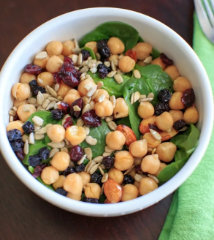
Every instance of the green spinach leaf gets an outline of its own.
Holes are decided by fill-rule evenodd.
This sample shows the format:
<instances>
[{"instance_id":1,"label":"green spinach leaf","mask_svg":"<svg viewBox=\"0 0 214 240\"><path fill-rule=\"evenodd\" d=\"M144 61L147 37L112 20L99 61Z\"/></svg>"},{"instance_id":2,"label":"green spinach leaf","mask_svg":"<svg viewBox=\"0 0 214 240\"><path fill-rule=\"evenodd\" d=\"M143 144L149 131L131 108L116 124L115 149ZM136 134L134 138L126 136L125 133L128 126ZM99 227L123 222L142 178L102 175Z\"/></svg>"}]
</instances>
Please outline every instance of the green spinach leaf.
<instances>
[{"instance_id":1,"label":"green spinach leaf","mask_svg":"<svg viewBox=\"0 0 214 240\"><path fill-rule=\"evenodd\" d=\"M131 127L131 126L130 122L129 117L124 117L126 118L122 118L114 121L117 123L115 124L120 125L120 124L125 125Z\"/></svg>"}]
</instances>

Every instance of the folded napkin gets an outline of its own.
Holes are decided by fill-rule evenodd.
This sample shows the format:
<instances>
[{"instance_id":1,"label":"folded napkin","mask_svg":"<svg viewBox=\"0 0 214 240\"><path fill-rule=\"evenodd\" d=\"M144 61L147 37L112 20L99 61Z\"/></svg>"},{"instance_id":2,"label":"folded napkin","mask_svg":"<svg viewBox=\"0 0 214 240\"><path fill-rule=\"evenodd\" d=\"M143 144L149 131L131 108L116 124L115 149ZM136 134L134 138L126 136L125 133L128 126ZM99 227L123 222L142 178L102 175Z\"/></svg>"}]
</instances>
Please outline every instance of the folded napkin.
<instances>
[{"instance_id":1,"label":"folded napkin","mask_svg":"<svg viewBox=\"0 0 214 240\"><path fill-rule=\"evenodd\" d=\"M205 155L197 168L191 176L175 193L163 228L158 240L214 240L214 155L213 151L214 147L214 130L212 133L212 137ZM196 16L194 16L194 26L193 47L206 69L211 82L212 88L214 91L214 45L206 38L201 29Z\"/></svg>"}]
</instances>

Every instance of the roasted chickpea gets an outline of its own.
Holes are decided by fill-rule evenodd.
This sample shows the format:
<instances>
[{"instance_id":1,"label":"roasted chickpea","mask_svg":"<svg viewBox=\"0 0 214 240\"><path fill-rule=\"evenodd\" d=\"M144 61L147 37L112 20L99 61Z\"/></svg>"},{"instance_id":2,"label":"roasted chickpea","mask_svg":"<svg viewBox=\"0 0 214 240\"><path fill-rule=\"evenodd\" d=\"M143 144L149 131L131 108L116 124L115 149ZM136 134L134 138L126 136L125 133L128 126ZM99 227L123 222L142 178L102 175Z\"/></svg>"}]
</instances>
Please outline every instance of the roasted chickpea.
<instances>
[{"instance_id":1,"label":"roasted chickpea","mask_svg":"<svg viewBox=\"0 0 214 240\"><path fill-rule=\"evenodd\" d=\"M46 50L49 56L58 55L60 55L62 52L63 48L63 44L59 41L52 41L48 43L46 47Z\"/></svg>"},{"instance_id":2,"label":"roasted chickpea","mask_svg":"<svg viewBox=\"0 0 214 240\"><path fill-rule=\"evenodd\" d=\"M119 38L115 37L111 37L108 41L107 44L109 48L111 53L114 54L119 54L123 53L125 49L125 45L124 44Z\"/></svg>"},{"instance_id":3,"label":"roasted chickpea","mask_svg":"<svg viewBox=\"0 0 214 240\"><path fill-rule=\"evenodd\" d=\"M180 76L180 74L178 70L175 65L171 65L169 66L164 70L172 79L173 80L174 80Z\"/></svg>"},{"instance_id":4,"label":"roasted chickpea","mask_svg":"<svg viewBox=\"0 0 214 240\"><path fill-rule=\"evenodd\" d=\"M191 123L195 124L194 123L198 122L199 116L198 112L196 108L197 107L192 106L192 107L187 108L184 113L184 121L189 124Z\"/></svg>"},{"instance_id":5,"label":"roasted chickpea","mask_svg":"<svg viewBox=\"0 0 214 240\"><path fill-rule=\"evenodd\" d=\"M97 89L95 93L93 94L92 99L96 102L102 102L104 99L109 100L109 95L107 91L103 89Z\"/></svg>"},{"instance_id":6,"label":"roasted chickpea","mask_svg":"<svg viewBox=\"0 0 214 240\"><path fill-rule=\"evenodd\" d=\"M184 77L179 77L175 79L173 83L173 89L176 91L184 92L186 90L190 88L192 88L192 86L188 79Z\"/></svg>"},{"instance_id":7,"label":"roasted chickpea","mask_svg":"<svg viewBox=\"0 0 214 240\"><path fill-rule=\"evenodd\" d=\"M166 164L161 162L160 165L159 169L158 170L158 171L153 175L158 176L161 171L162 170L168 165Z\"/></svg>"},{"instance_id":8,"label":"roasted chickpea","mask_svg":"<svg viewBox=\"0 0 214 240\"><path fill-rule=\"evenodd\" d=\"M126 139L124 135L121 131L115 130L117 131L109 132L106 136L106 143L109 148L115 150L120 150L122 149L124 144L125 144Z\"/></svg>"},{"instance_id":9,"label":"roasted chickpea","mask_svg":"<svg viewBox=\"0 0 214 240\"><path fill-rule=\"evenodd\" d=\"M138 189L135 185L131 184L126 184L126 185L122 187L122 199L120 200L125 201L131 200L137 198L138 194Z\"/></svg>"},{"instance_id":10,"label":"roasted chickpea","mask_svg":"<svg viewBox=\"0 0 214 240\"><path fill-rule=\"evenodd\" d=\"M18 108L20 105L27 104L27 101L25 100L20 101L16 99L14 99L13 105Z\"/></svg>"},{"instance_id":11,"label":"roasted chickpea","mask_svg":"<svg viewBox=\"0 0 214 240\"><path fill-rule=\"evenodd\" d=\"M170 108L174 110L179 110L184 109L184 106L181 100L181 99L183 95L183 93L181 92L174 92L172 95L170 100L169 103Z\"/></svg>"},{"instance_id":12,"label":"roasted chickpea","mask_svg":"<svg viewBox=\"0 0 214 240\"><path fill-rule=\"evenodd\" d=\"M142 138L147 140L147 146L150 148L156 148L161 142L161 141L154 138L150 132L147 132L149 133L146 133L142 136L144 137Z\"/></svg>"},{"instance_id":13,"label":"roasted chickpea","mask_svg":"<svg viewBox=\"0 0 214 240\"><path fill-rule=\"evenodd\" d=\"M101 102L99 102L95 103L95 108L94 106L96 114L96 115L100 117L104 117L111 116L113 113L113 106L110 100L104 99L106 100L104 100Z\"/></svg>"},{"instance_id":14,"label":"roasted chickpea","mask_svg":"<svg viewBox=\"0 0 214 240\"><path fill-rule=\"evenodd\" d=\"M93 79L87 79L82 81L81 81L79 85L78 86L78 90L81 96L86 96L91 97L95 92L97 88L97 86L94 82Z\"/></svg>"},{"instance_id":15,"label":"roasted chickpea","mask_svg":"<svg viewBox=\"0 0 214 240\"><path fill-rule=\"evenodd\" d=\"M138 114L141 118L145 119L146 118L152 117L154 113L154 109L153 105L149 102L141 102L138 107Z\"/></svg>"},{"instance_id":16,"label":"roasted chickpea","mask_svg":"<svg viewBox=\"0 0 214 240\"><path fill-rule=\"evenodd\" d=\"M142 134L149 132L149 124L155 124L156 116L152 116L152 117L145 119L142 120L139 126L139 129Z\"/></svg>"},{"instance_id":17,"label":"roasted chickpea","mask_svg":"<svg viewBox=\"0 0 214 240\"><path fill-rule=\"evenodd\" d=\"M82 179L83 185L84 186L88 183L90 182L90 178L91 178L90 174L86 172L80 172L78 173Z\"/></svg>"},{"instance_id":18,"label":"roasted chickpea","mask_svg":"<svg viewBox=\"0 0 214 240\"><path fill-rule=\"evenodd\" d=\"M87 42L85 45L85 47L87 47L93 50L95 54L96 52L97 54L97 43L94 41L90 41L92 42Z\"/></svg>"},{"instance_id":19,"label":"roasted chickpea","mask_svg":"<svg viewBox=\"0 0 214 240\"><path fill-rule=\"evenodd\" d=\"M50 126L47 130L47 134L48 136L51 140L52 141L58 143L64 140L65 136L65 129L63 128L64 127L58 124L54 124Z\"/></svg>"},{"instance_id":20,"label":"roasted chickpea","mask_svg":"<svg viewBox=\"0 0 214 240\"><path fill-rule=\"evenodd\" d=\"M173 160L176 150L177 149L175 144L171 142L165 142L163 143L162 143L157 147L156 152L157 153L160 160L164 162L169 162Z\"/></svg>"},{"instance_id":21,"label":"roasted chickpea","mask_svg":"<svg viewBox=\"0 0 214 240\"><path fill-rule=\"evenodd\" d=\"M118 98L116 99L116 103L113 113L114 111L114 118L122 118L127 117L129 112L128 111L128 106L124 99L125 98Z\"/></svg>"},{"instance_id":22,"label":"roasted chickpea","mask_svg":"<svg viewBox=\"0 0 214 240\"><path fill-rule=\"evenodd\" d=\"M24 132L22 126L23 124L24 123L19 120L17 120L15 121L9 122L6 129L7 129L7 131L13 130L14 129L18 129L23 135Z\"/></svg>"},{"instance_id":23,"label":"roasted chickpea","mask_svg":"<svg viewBox=\"0 0 214 240\"><path fill-rule=\"evenodd\" d=\"M179 110L170 110L169 113L170 113L172 117L174 122L179 121L177 120L182 120L183 118L183 112Z\"/></svg>"},{"instance_id":24,"label":"roasted chickpea","mask_svg":"<svg viewBox=\"0 0 214 240\"><path fill-rule=\"evenodd\" d=\"M135 65L135 63L134 59L130 58L132 57L126 56L124 56L120 58L119 61L119 68L122 72L127 73L133 70Z\"/></svg>"},{"instance_id":25,"label":"roasted chickpea","mask_svg":"<svg viewBox=\"0 0 214 240\"><path fill-rule=\"evenodd\" d=\"M49 167L45 167L42 171L41 176L41 178L44 183L49 185L52 184L57 181L59 177L59 173L54 167L50 166L47 166Z\"/></svg>"},{"instance_id":26,"label":"roasted chickpea","mask_svg":"<svg viewBox=\"0 0 214 240\"><path fill-rule=\"evenodd\" d=\"M55 153L55 154L50 162L52 166L56 168L59 171L63 171L67 169L69 165L70 161L70 157L68 153L66 152L60 151L62 152L59 152Z\"/></svg>"},{"instance_id":27,"label":"roasted chickpea","mask_svg":"<svg viewBox=\"0 0 214 240\"><path fill-rule=\"evenodd\" d=\"M108 173L108 178L109 178L115 181L116 183L121 184L122 184L124 177L123 173L119 170L115 168L111 168Z\"/></svg>"},{"instance_id":28,"label":"roasted chickpea","mask_svg":"<svg viewBox=\"0 0 214 240\"><path fill-rule=\"evenodd\" d=\"M52 73L48 72L44 72L40 73L37 77L37 81L38 85L44 87L48 85L48 86L52 86L54 83L54 78Z\"/></svg>"},{"instance_id":29,"label":"roasted chickpea","mask_svg":"<svg viewBox=\"0 0 214 240\"><path fill-rule=\"evenodd\" d=\"M15 83L12 88L12 96L16 99L20 101L25 100L25 99L29 98L30 94L30 88L29 84L25 83Z\"/></svg>"},{"instance_id":30,"label":"roasted chickpea","mask_svg":"<svg viewBox=\"0 0 214 240\"><path fill-rule=\"evenodd\" d=\"M137 52L136 53L137 59L142 60L146 59L151 53L152 51L152 45L148 43L144 42L139 42L133 49L133 51Z\"/></svg>"},{"instance_id":31,"label":"roasted chickpea","mask_svg":"<svg viewBox=\"0 0 214 240\"><path fill-rule=\"evenodd\" d=\"M62 82L61 82L59 86L59 88L57 92L57 95L63 97L64 98L68 92L70 89L71 91L71 87L70 87Z\"/></svg>"},{"instance_id":32,"label":"roasted chickpea","mask_svg":"<svg viewBox=\"0 0 214 240\"><path fill-rule=\"evenodd\" d=\"M166 131L171 129L173 125L173 119L170 113L168 112L163 112L163 113L156 117L156 123L157 127L161 130Z\"/></svg>"},{"instance_id":33,"label":"roasted chickpea","mask_svg":"<svg viewBox=\"0 0 214 240\"><path fill-rule=\"evenodd\" d=\"M122 171L124 171L132 167L133 163L134 163L134 159L131 154L127 151L119 151L115 153L115 158L114 167Z\"/></svg>"},{"instance_id":34,"label":"roasted chickpea","mask_svg":"<svg viewBox=\"0 0 214 240\"><path fill-rule=\"evenodd\" d=\"M166 66L163 62L160 57L156 58L151 62L151 64L158 65L163 69L165 69Z\"/></svg>"},{"instance_id":35,"label":"roasted chickpea","mask_svg":"<svg viewBox=\"0 0 214 240\"><path fill-rule=\"evenodd\" d=\"M22 73L21 77L20 78L20 83L27 83L31 82L31 81L36 79L36 76L32 74L28 73Z\"/></svg>"},{"instance_id":36,"label":"roasted chickpea","mask_svg":"<svg viewBox=\"0 0 214 240\"><path fill-rule=\"evenodd\" d=\"M68 127L66 130L65 136L68 141L73 145L77 145L84 141L86 137L86 133L85 128L77 126L70 126L72 127Z\"/></svg>"},{"instance_id":37,"label":"roasted chickpea","mask_svg":"<svg viewBox=\"0 0 214 240\"><path fill-rule=\"evenodd\" d=\"M17 110L17 114L19 118L22 122L25 122L35 111L36 113L36 109L34 105L30 104L22 104L24 105L20 105Z\"/></svg>"},{"instance_id":38,"label":"roasted chickpea","mask_svg":"<svg viewBox=\"0 0 214 240\"><path fill-rule=\"evenodd\" d=\"M70 105L76 100L80 98L80 96L79 92L75 89L70 89L65 96L63 100L65 102L69 104Z\"/></svg>"},{"instance_id":39,"label":"roasted chickpea","mask_svg":"<svg viewBox=\"0 0 214 240\"><path fill-rule=\"evenodd\" d=\"M155 174L158 170L160 166L160 161L158 157L158 154L151 154L153 155L148 155L143 158L141 164L141 169L144 173L145 172L152 174Z\"/></svg>"},{"instance_id":40,"label":"roasted chickpea","mask_svg":"<svg viewBox=\"0 0 214 240\"><path fill-rule=\"evenodd\" d=\"M73 194L69 192L67 194L68 199L69 198L75 200L80 201L81 199L82 194L81 193L77 194Z\"/></svg>"},{"instance_id":41,"label":"roasted chickpea","mask_svg":"<svg viewBox=\"0 0 214 240\"><path fill-rule=\"evenodd\" d=\"M100 186L96 183L87 183L84 187L84 192L87 198L93 198L98 199L100 198L101 190Z\"/></svg>"},{"instance_id":42,"label":"roasted chickpea","mask_svg":"<svg viewBox=\"0 0 214 240\"><path fill-rule=\"evenodd\" d=\"M68 175L67 175L64 181L63 186L64 190L65 190L70 193L76 196L77 196L81 195L83 187L82 179L77 173L73 173Z\"/></svg>"},{"instance_id":43,"label":"roasted chickpea","mask_svg":"<svg viewBox=\"0 0 214 240\"><path fill-rule=\"evenodd\" d=\"M157 188L158 188L158 184L153 179L148 177L145 177L141 179L139 187L139 191L140 195L144 195L150 192L151 192Z\"/></svg>"},{"instance_id":44,"label":"roasted chickpea","mask_svg":"<svg viewBox=\"0 0 214 240\"><path fill-rule=\"evenodd\" d=\"M36 65L40 66L41 68L45 68L48 60L49 58L49 57L46 51L42 51L42 52L37 53L34 59L33 63Z\"/></svg>"},{"instance_id":45,"label":"roasted chickpea","mask_svg":"<svg viewBox=\"0 0 214 240\"><path fill-rule=\"evenodd\" d=\"M147 140L145 139L141 139L143 140L138 140L130 144L129 148L129 152L133 155L131 156L138 157L142 157L146 155L147 153Z\"/></svg>"},{"instance_id":46,"label":"roasted chickpea","mask_svg":"<svg viewBox=\"0 0 214 240\"><path fill-rule=\"evenodd\" d=\"M64 175L60 175L56 182L53 183L53 185L54 189L61 188L63 187L64 179L65 181L65 176Z\"/></svg>"},{"instance_id":47,"label":"roasted chickpea","mask_svg":"<svg viewBox=\"0 0 214 240\"><path fill-rule=\"evenodd\" d=\"M54 56L56 55L52 56L48 59L46 66L47 71L51 72L52 73L58 72L60 68L63 64L63 62L59 56Z\"/></svg>"},{"instance_id":48,"label":"roasted chickpea","mask_svg":"<svg viewBox=\"0 0 214 240\"><path fill-rule=\"evenodd\" d=\"M62 54L65 56L69 56L72 52L72 51L75 47L74 41L68 40L64 42L63 43L63 49Z\"/></svg>"}]
</instances>

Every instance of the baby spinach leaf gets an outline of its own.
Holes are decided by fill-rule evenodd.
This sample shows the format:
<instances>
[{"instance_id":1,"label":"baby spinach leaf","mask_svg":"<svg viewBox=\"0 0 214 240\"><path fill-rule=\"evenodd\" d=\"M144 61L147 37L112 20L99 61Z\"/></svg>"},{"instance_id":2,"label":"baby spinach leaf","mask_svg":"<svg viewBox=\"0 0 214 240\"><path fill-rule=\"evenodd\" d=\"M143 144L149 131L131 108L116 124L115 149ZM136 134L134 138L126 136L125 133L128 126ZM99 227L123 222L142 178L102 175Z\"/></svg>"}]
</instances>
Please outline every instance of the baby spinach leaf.
<instances>
[{"instance_id":1,"label":"baby spinach leaf","mask_svg":"<svg viewBox=\"0 0 214 240\"><path fill-rule=\"evenodd\" d=\"M103 154L105 147L106 143L105 139L108 132L110 132L110 128L109 130L107 123L104 121L102 121L102 123L99 127L91 128L90 127L90 131L89 135L97 139L97 144L93 146L94 145L90 145L85 141L79 145L83 148L91 148L93 156L93 158L99 156Z\"/></svg>"},{"instance_id":2,"label":"baby spinach leaf","mask_svg":"<svg viewBox=\"0 0 214 240\"><path fill-rule=\"evenodd\" d=\"M37 177L36 179L45 186L54 191L54 188L50 185L45 184L41 178L42 177Z\"/></svg>"},{"instance_id":3,"label":"baby spinach leaf","mask_svg":"<svg viewBox=\"0 0 214 240\"><path fill-rule=\"evenodd\" d=\"M96 59L96 56L94 52L91 48L85 47L84 47L81 49L87 50L90 54L92 58L92 59Z\"/></svg>"},{"instance_id":4,"label":"baby spinach leaf","mask_svg":"<svg viewBox=\"0 0 214 240\"><path fill-rule=\"evenodd\" d=\"M105 39L109 39L111 37L116 37L120 38L123 42L125 46L125 50L131 49L135 46L139 39L139 34L137 30L131 26L125 23L114 21L110 22L106 22L100 25L90 32L81 38L79 42L80 47L83 47L87 42L92 41L97 41Z\"/></svg>"},{"instance_id":5,"label":"baby spinach leaf","mask_svg":"<svg viewBox=\"0 0 214 240\"><path fill-rule=\"evenodd\" d=\"M160 55L160 53L157 49L153 48L152 50L151 57L152 55L152 59L158 58Z\"/></svg>"},{"instance_id":6,"label":"baby spinach leaf","mask_svg":"<svg viewBox=\"0 0 214 240\"><path fill-rule=\"evenodd\" d=\"M125 125L131 127L131 126L130 122L129 117L124 117L126 118L122 118L114 121L117 123L115 124L120 125L120 124Z\"/></svg>"}]
</instances>

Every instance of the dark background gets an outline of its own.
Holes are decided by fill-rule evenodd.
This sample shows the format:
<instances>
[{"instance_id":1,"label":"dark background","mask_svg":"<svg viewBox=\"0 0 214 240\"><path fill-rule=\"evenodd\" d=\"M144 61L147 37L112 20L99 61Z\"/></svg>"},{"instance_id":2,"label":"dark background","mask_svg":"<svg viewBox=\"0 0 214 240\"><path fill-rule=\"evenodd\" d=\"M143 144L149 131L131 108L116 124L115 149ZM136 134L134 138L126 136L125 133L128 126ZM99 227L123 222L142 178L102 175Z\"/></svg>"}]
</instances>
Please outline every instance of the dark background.
<instances>
[{"instance_id":1,"label":"dark background","mask_svg":"<svg viewBox=\"0 0 214 240\"><path fill-rule=\"evenodd\" d=\"M82 216L70 213L55 207L44 201L38 197L25 187L15 176L10 170L0 154L0 239L5 240L44 240L91 239L119 239L132 240L139 239L152 240L157 239L163 225L171 201L172 195L163 200L159 203L143 211L122 217L108 218L98 218ZM175 0L171 1L167 0L107 0L109 1L89 0L84 1L76 0L18 0L8 1L0 0L0 68L10 53L23 37L44 22L56 16L73 10L90 7L104 6L125 8L137 11L146 14L159 20L173 29L179 34L191 45L192 41L192 28L193 2L190 0Z\"/></svg>"}]
</instances>

